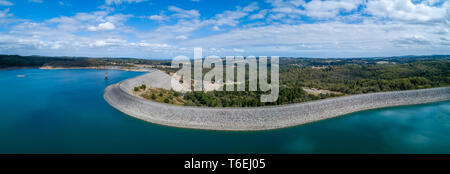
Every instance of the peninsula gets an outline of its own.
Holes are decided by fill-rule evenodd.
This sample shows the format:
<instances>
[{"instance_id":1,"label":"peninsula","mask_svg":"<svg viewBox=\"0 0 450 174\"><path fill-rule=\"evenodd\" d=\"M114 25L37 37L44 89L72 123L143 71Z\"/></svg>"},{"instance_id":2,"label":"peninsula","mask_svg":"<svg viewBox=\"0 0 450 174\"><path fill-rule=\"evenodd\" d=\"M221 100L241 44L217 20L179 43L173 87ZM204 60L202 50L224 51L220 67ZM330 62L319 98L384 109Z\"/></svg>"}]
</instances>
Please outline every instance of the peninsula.
<instances>
[{"instance_id":1,"label":"peninsula","mask_svg":"<svg viewBox=\"0 0 450 174\"><path fill-rule=\"evenodd\" d=\"M142 98L133 94L134 87L144 84L149 87L170 89L170 76L163 72L155 69L146 74L114 84L106 88L104 97L110 105L124 113L139 119L149 122L164 125L185 128L217 130L240 131L266 130L290 127L335 117L354 112L371 109L396 106L418 104L450 100L450 87L446 87L414 90L387 92L353 95L287 105L244 108L223 108L180 106L156 102Z\"/></svg>"}]
</instances>

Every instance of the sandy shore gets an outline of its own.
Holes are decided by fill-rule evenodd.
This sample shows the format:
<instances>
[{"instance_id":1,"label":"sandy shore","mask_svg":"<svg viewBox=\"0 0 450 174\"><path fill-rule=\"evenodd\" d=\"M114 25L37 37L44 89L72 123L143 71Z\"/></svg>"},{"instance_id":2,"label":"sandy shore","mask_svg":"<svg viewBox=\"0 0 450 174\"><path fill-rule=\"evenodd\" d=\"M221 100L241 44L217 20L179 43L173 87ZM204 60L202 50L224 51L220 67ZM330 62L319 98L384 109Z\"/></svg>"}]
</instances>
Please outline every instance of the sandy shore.
<instances>
[{"instance_id":1,"label":"sandy shore","mask_svg":"<svg viewBox=\"0 0 450 174\"><path fill-rule=\"evenodd\" d=\"M170 89L170 76L158 70L151 70L149 73L108 86L105 91L104 97L109 104L122 112L139 119L158 124L177 127L199 129L240 131L263 130L282 128L294 126L331 118L354 112L371 109L395 106L418 104L450 100L450 87L403 91L377 93L347 96L315 101L295 104L268 107L248 108L215 108L178 106L154 102L132 95L132 89L136 86L143 84L153 87Z\"/></svg>"}]
</instances>

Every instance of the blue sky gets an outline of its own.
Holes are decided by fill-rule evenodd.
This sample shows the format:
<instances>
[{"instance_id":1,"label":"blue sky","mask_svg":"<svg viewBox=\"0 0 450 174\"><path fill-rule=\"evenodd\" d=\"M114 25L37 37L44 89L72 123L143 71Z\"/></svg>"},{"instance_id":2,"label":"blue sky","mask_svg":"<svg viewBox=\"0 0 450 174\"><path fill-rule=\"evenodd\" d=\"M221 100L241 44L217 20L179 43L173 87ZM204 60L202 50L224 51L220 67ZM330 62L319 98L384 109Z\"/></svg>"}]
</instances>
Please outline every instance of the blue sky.
<instances>
[{"instance_id":1,"label":"blue sky","mask_svg":"<svg viewBox=\"0 0 450 174\"><path fill-rule=\"evenodd\" d=\"M275 0L159 0L0 0L0 54L65 56L120 57L155 58L172 58L179 55L192 56L194 47L203 47L204 55L233 56L248 56L253 55L307 57L360 57L441 54L450 54L450 0Z\"/></svg>"}]
</instances>

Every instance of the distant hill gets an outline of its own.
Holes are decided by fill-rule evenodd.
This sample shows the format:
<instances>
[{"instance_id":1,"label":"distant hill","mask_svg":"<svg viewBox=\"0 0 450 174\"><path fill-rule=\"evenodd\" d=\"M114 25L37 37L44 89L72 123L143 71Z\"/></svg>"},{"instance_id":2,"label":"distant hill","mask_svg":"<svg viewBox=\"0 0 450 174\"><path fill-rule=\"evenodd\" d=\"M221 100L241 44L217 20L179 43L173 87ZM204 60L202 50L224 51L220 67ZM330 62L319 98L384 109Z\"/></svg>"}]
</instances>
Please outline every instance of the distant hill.
<instances>
[{"instance_id":1,"label":"distant hill","mask_svg":"<svg viewBox=\"0 0 450 174\"><path fill-rule=\"evenodd\" d=\"M144 64L148 65L161 64L168 64L168 61L160 60L132 59L134 58L97 58L75 57L56 57L34 56L30 56L8 55L0 55L0 68L17 67L40 67L44 66L67 67L81 67L104 66L128 66L134 64Z\"/></svg>"},{"instance_id":2,"label":"distant hill","mask_svg":"<svg viewBox=\"0 0 450 174\"><path fill-rule=\"evenodd\" d=\"M170 65L170 60L154 60L130 58L98 58L76 57L59 57L37 56L2 55L0 55L0 68L17 67L40 67L44 66L67 67L82 67L105 66L126 66L143 64L141 65ZM431 55L427 56L406 56L384 57L356 58L304 58L284 57L280 58L280 66L295 66L299 67L310 66L327 66L351 64L377 64L382 61L393 64L432 60L443 59L450 60L450 55Z\"/></svg>"}]
</instances>

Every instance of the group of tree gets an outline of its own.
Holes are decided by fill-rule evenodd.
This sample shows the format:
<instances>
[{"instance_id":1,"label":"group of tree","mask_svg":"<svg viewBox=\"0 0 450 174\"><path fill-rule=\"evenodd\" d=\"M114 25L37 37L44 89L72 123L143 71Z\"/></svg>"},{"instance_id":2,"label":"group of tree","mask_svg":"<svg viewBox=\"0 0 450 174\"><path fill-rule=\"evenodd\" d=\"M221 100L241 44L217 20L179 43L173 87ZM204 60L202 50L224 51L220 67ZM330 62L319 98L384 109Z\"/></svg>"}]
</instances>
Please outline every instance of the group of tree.
<instances>
[{"instance_id":1,"label":"group of tree","mask_svg":"<svg viewBox=\"0 0 450 174\"><path fill-rule=\"evenodd\" d=\"M17 67L40 67L44 66L65 67L84 67L107 66L128 66L137 64L152 65L170 65L170 61L166 60L151 60L145 59L123 58L98 58L76 57L56 57L34 56L30 56L8 55L0 55L0 68Z\"/></svg>"},{"instance_id":2,"label":"group of tree","mask_svg":"<svg viewBox=\"0 0 450 174\"><path fill-rule=\"evenodd\" d=\"M450 60L433 60L431 61L420 61L398 64L367 64L363 65L355 64L348 64L315 68L311 66L304 67L282 66L280 70L280 90L278 100L272 103L266 103L260 102L260 97L267 92L257 91L248 91L236 92L221 91L199 92L189 92L185 94L186 105L217 107L250 107L274 105L296 103L345 95L390 91L419 89L446 86L450 84ZM309 94L304 91L302 87L306 87L333 91L343 93L330 93L315 95Z\"/></svg>"},{"instance_id":3,"label":"group of tree","mask_svg":"<svg viewBox=\"0 0 450 174\"><path fill-rule=\"evenodd\" d=\"M386 91L405 90L429 88L433 87L448 86L450 83L450 61L445 61L437 60L435 61L428 61L399 64L379 65L349 65L333 66L319 69L310 67L294 68L288 68L281 70L280 82L288 86L303 86L313 88L324 89L341 92L345 94L355 94Z\"/></svg>"}]
</instances>

